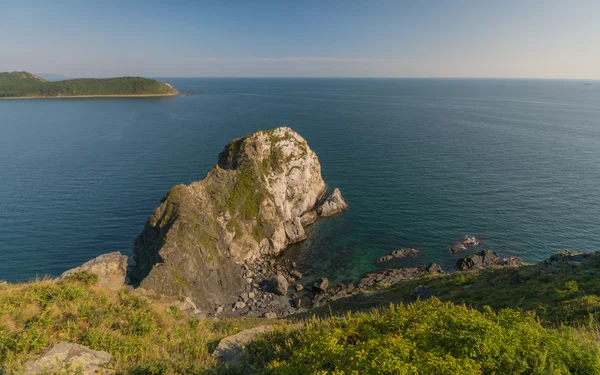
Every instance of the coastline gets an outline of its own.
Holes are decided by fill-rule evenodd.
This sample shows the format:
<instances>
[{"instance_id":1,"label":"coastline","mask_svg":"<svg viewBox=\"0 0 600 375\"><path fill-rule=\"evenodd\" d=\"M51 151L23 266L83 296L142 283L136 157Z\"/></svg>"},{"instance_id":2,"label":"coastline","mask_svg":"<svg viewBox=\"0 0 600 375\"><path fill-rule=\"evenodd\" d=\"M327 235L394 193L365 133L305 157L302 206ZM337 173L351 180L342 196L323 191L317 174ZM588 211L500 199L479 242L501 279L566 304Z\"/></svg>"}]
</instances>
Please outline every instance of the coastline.
<instances>
[{"instance_id":1,"label":"coastline","mask_svg":"<svg viewBox=\"0 0 600 375\"><path fill-rule=\"evenodd\" d=\"M15 100L38 99L66 99L89 98L125 98L148 97L173 97L180 96L179 92L172 94L154 94L124 95L90 95L68 96L37 96L15 97L0 97L0 100Z\"/></svg>"}]
</instances>

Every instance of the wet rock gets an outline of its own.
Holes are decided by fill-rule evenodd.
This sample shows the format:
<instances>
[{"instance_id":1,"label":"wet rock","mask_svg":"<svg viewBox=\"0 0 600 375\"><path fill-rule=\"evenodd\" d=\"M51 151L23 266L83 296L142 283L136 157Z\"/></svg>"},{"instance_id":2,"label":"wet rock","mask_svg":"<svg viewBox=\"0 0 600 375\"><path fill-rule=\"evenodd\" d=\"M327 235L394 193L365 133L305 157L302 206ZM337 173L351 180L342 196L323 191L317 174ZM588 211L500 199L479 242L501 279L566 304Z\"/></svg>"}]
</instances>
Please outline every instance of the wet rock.
<instances>
[{"instance_id":1,"label":"wet rock","mask_svg":"<svg viewBox=\"0 0 600 375\"><path fill-rule=\"evenodd\" d=\"M300 280L302 278L303 274L295 270L291 270L293 271L290 271L290 275L296 279L296 280Z\"/></svg>"},{"instance_id":2,"label":"wet rock","mask_svg":"<svg viewBox=\"0 0 600 375\"><path fill-rule=\"evenodd\" d=\"M479 241L473 236L469 235L465 235L465 236L462 241L450 247L450 251L454 254L465 250L469 247L471 247L479 245Z\"/></svg>"},{"instance_id":3,"label":"wet rock","mask_svg":"<svg viewBox=\"0 0 600 375\"><path fill-rule=\"evenodd\" d=\"M392 252L392 256L395 258L416 257L419 253L419 251L413 248L403 248L405 249L396 250Z\"/></svg>"},{"instance_id":4,"label":"wet rock","mask_svg":"<svg viewBox=\"0 0 600 375\"><path fill-rule=\"evenodd\" d=\"M426 269L427 272L432 273L442 273L444 272L442 268L439 264L433 263L431 263Z\"/></svg>"},{"instance_id":5,"label":"wet rock","mask_svg":"<svg viewBox=\"0 0 600 375\"><path fill-rule=\"evenodd\" d=\"M283 295L287 294L287 292L289 285L286 279L283 275L279 274L278 274L272 278L271 283L271 287L274 293L281 295Z\"/></svg>"},{"instance_id":6,"label":"wet rock","mask_svg":"<svg viewBox=\"0 0 600 375\"><path fill-rule=\"evenodd\" d=\"M340 190L337 188L335 188L332 194L324 201L317 207L317 211L318 215L323 217L335 215L349 208L343 197Z\"/></svg>"},{"instance_id":7,"label":"wet rock","mask_svg":"<svg viewBox=\"0 0 600 375\"><path fill-rule=\"evenodd\" d=\"M326 291L328 287L328 279L326 278L321 278L314 282L313 287L313 291L317 293L320 293Z\"/></svg>"},{"instance_id":8,"label":"wet rock","mask_svg":"<svg viewBox=\"0 0 600 375\"><path fill-rule=\"evenodd\" d=\"M94 375L104 373L104 366L108 364L111 360L111 355L103 351L95 351L81 345L64 342L60 342L51 349L51 350L34 361L27 362L24 367L24 374L29 375L47 374L57 372L64 370L65 364L69 364L72 368L77 369L84 375Z\"/></svg>"},{"instance_id":9,"label":"wet rock","mask_svg":"<svg viewBox=\"0 0 600 375\"><path fill-rule=\"evenodd\" d=\"M65 279L70 277L79 272L86 271L96 274L98 277L98 285L111 290L117 290L123 287L125 282L127 267L127 256L122 255L119 251L101 255L89 261L78 267L69 270L63 273L60 277L60 279Z\"/></svg>"},{"instance_id":10,"label":"wet rock","mask_svg":"<svg viewBox=\"0 0 600 375\"><path fill-rule=\"evenodd\" d=\"M432 296L432 292L429 286L420 285L416 287L411 291L410 295L413 300L415 300L422 299L420 300L426 299Z\"/></svg>"},{"instance_id":11,"label":"wet rock","mask_svg":"<svg viewBox=\"0 0 600 375\"><path fill-rule=\"evenodd\" d=\"M522 263L520 257L517 256L513 257L503 258L501 262L499 263L503 266L512 267L516 266L520 266Z\"/></svg>"},{"instance_id":12,"label":"wet rock","mask_svg":"<svg viewBox=\"0 0 600 375\"><path fill-rule=\"evenodd\" d=\"M499 265L499 258L496 253L492 252L490 249L486 249L480 252L458 260L457 263L457 268L462 271L463 271L481 268L486 268L494 266Z\"/></svg>"},{"instance_id":13,"label":"wet rock","mask_svg":"<svg viewBox=\"0 0 600 375\"><path fill-rule=\"evenodd\" d=\"M395 258L391 255L386 255L382 257L381 256L378 260L378 263L383 263L391 260Z\"/></svg>"}]
</instances>

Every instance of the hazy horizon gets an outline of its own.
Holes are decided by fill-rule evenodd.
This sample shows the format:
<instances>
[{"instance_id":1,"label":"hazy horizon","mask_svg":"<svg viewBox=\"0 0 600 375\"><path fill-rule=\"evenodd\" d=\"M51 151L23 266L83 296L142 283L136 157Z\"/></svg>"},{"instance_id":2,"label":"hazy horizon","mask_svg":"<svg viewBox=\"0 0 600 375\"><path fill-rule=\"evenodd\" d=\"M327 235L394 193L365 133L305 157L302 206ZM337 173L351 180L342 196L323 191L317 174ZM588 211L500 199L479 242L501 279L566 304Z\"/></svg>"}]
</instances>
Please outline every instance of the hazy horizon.
<instances>
[{"instance_id":1,"label":"hazy horizon","mask_svg":"<svg viewBox=\"0 0 600 375\"><path fill-rule=\"evenodd\" d=\"M157 2L126 1L117 3L93 1L83 4L73 1L25 1L3 4L3 14L7 16L0 25L0 34L5 36L0 54L0 71L23 71L72 77L111 77L120 76L224 78L463 78L600 79L600 29L596 15L600 13L600 2L583 0L572 3L560 1L495 1L483 2L468 0L450 2L429 0L420 2L396 1L356 2L227 1L216 4L180 1L175 4Z\"/></svg>"}]
</instances>

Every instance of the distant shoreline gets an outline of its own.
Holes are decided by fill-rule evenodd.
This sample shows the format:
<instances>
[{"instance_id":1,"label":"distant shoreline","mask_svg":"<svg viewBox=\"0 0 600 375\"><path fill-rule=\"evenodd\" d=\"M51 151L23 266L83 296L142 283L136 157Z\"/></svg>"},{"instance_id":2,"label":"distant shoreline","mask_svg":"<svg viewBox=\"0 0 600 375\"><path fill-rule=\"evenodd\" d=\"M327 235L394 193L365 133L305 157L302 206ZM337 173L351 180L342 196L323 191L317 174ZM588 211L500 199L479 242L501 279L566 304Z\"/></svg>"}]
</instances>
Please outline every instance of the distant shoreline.
<instances>
[{"instance_id":1,"label":"distant shoreline","mask_svg":"<svg viewBox=\"0 0 600 375\"><path fill-rule=\"evenodd\" d=\"M146 97L173 97L180 96L179 92L172 94L145 94L133 95L129 94L125 95L89 95L67 96L37 96L15 97L0 97L0 100L4 100L37 99L66 99L89 98L123 98Z\"/></svg>"}]
</instances>

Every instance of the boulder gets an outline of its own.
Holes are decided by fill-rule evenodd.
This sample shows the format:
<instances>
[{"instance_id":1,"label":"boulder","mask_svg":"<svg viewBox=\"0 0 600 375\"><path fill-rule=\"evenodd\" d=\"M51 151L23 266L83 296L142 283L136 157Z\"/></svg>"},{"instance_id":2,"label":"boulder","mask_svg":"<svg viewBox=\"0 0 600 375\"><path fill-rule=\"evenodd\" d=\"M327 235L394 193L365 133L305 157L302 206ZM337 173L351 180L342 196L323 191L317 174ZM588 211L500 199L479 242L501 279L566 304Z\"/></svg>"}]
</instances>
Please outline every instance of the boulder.
<instances>
[{"instance_id":1,"label":"boulder","mask_svg":"<svg viewBox=\"0 0 600 375\"><path fill-rule=\"evenodd\" d=\"M427 265L426 271L432 273L442 273L444 272L442 268L439 264L433 263L431 263L428 267Z\"/></svg>"},{"instance_id":2,"label":"boulder","mask_svg":"<svg viewBox=\"0 0 600 375\"><path fill-rule=\"evenodd\" d=\"M501 262L501 265L509 267L521 266L522 262L520 258L521 257L516 256L514 257L503 258Z\"/></svg>"},{"instance_id":3,"label":"boulder","mask_svg":"<svg viewBox=\"0 0 600 375\"><path fill-rule=\"evenodd\" d=\"M274 293L281 295L286 295L289 285L286 279L283 275L279 274L278 274L272 278L271 283L271 287Z\"/></svg>"},{"instance_id":4,"label":"boulder","mask_svg":"<svg viewBox=\"0 0 600 375\"><path fill-rule=\"evenodd\" d=\"M432 293L431 289L427 286L419 285L412 290L410 294L412 300L425 299L431 297Z\"/></svg>"},{"instance_id":5,"label":"boulder","mask_svg":"<svg viewBox=\"0 0 600 375\"><path fill-rule=\"evenodd\" d=\"M301 279L303 275L299 271L295 270L291 270L293 271L290 271L290 275L296 279L296 280L300 280Z\"/></svg>"},{"instance_id":6,"label":"boulder","mask_svg":"<svg viewBox=\"0 0 600 375\"><path fill-rule=\"evenodd\" d=\"M65 364L69 364L73 369L84 375L94 375L103 373L103 366L107 365L111 360L111 355L103 351L95 351L81 345L64 342L60 342L49 351L36 360L28 362L24 365L24 374L29 375L47 374L57 372L64 370Z\"/></svg>"},{"instance_id":7,"label":"boulder","mask_svg":"<svg viewBox=\"0 0 600 375\"><path fill-rule=\"evenodd\" d=\"M271 325L263 325L251 329L245 330L236 334L223 338L219 343L212 355L212 357L218 360L222 364L227 365L231 365L239 363L243 357L245 347L253 341L260 335L273 331L275 327Z\"/></svg>"},{"instance_id":8,"label":"boulder","mask_svg":"<svg viewBox=\"0 0 600 375\"><path fill-rule=\"evenodd\" d=\"M256 132L228 143L219 155L218 164L207 173L204 179L185 185L174 186L165 196L148 220L133 246L134 264L128 275L132 285L154 290L163 295L188 295L201 310L211 311L221 305L231 305L255 278L245 275L240 266L246 262L264 262L270 257L277 255L290 244L307 238L302 227L311 221L318 202L327 190L321 175L321 167L317 156L299 134L286 126L270 130Z\"/></svg>"},{"instance_id":9,"label":"boulder","mask_svg":"<svg viewBox=\"0 0 600 375\"><path fill-rule=\"evenodd\" d=\"M320 278L314 282L313 287L313 291L317 293L325 292L327 290L328 286L328 279L326 278Z\"/></svg>"},{"instance_id":10,"label":"boulder","mask_svg":"<svg viewBox=\"0 0 600 375\"><path fill-rule=\"evenodd\" d=\"M381 256L378 260L378 263L383 263L391 260L395 258L391 255L387 255L382 257Z\"/></svg>"},{"instance_id":11,"label":"boulder","mask_svg":"<svg viewBox=\"0 0 600 375\"><path fill-rule=\"evenodd\" d=\"M296 284L294 287L297 293L298 292L299 292L303 290L304 289L303 285L299 284Z\"/></svg>"},{"instance_id":12,"label":"boulder","mask_svg":"<svg viewBox=\"0 0 600 375\"><path fill-rule=\"evenodd\" d=\"M318 215L323 217L335 215L349 208L343 197L340 190L337 188L335 188L332 194L326 199L317 207L317 211Z\"/></svg>"},{"instance_id":13,"label":"boulder","mask_svg":"<svg viewBox=\"0 0 600 375\"><path fill-rule=\"evenodd\" d=\"M469 247L471 247L479 245L479 241L473 236L469 235L465 235L463 239L461 241L454 245L450 247L450 251L454 254L465 250Z\"/></svg>"},{"instance_id":14,"label":"boulder","mask_svg":"<svg viewBox=\"0 0 600 375\"><path fill-rule=\"evenodd\" d=\"M96 274L98 277L98 285L112 290L119 290L125 283L127 268L127 256L122 255L119 251L101 255L91 260L76 268L71 269L63 273L60 277L60 279L66 279L78 272L87 271Z\"/></svg>"},{"instance_id":15,"label":"boulder","mask_svg":"<svg viewBox=\"0 0 600 375\"><path fill-rule=\"evenodd\" d=\"M457 268L462 271L481 268L486 268L495 266L499 264L499 258L496 253L492 252L490 249L486 249L480 252L458 260L457 263Z\"/></svg>"},{"instance_id":16,"label":"boulder","mask_svg":"<svg viewBox=\"0 0 600 375\"><path fill-rule=\"evenodd\" d=\"M183 313L191 316L198 319L203 316L201 310L199 310L192 300L188 297L183 297L179 300L174 301L171 305L176 308Z\"/></svg>"},{"instance_id":17,"label":"boulder","mask_svg":"<svg viewBox=\"0 0 600 375\"><path fill-rule=\"evenodd\" d=\"M277 318L277 314L273 312L265 312L263 316L268 319L273 319Z\"/></svg>"}]
</instances>

